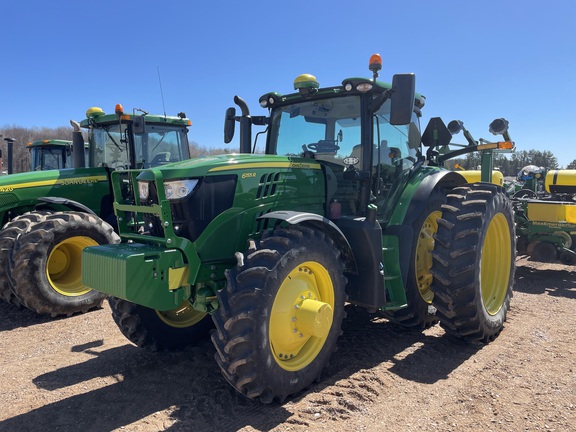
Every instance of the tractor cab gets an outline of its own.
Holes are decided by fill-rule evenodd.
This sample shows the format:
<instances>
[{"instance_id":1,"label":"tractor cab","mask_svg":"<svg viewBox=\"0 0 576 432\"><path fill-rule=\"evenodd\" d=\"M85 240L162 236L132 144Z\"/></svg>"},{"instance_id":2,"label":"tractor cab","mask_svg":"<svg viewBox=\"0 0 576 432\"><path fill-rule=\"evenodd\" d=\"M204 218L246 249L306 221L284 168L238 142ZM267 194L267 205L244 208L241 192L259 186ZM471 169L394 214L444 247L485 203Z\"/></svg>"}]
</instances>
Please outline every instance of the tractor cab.
<instances>
[{"instance_id":1,"label":"tractor cab","mask_svg":"<svg viewBox=\"0 0 576 432\"><path fill-rule=\"evenodd\" d=\"M153 116L144 111L140 114L125 114L122 106L118 103L114 114L107 115L101 108L95 107L89 109L86 114L86 119L79 125L89 130L88 136L89 148L87 167L105 167L113 169L135 169L148 168L189 159L190 157L187 133L191 122L186 117L184 113L179 113L177 117Z\"/></svg>"},{"instance_id":2,"label":"tractor cab","mask_svg":"<svg viewBox=\"0 0 576 432\"><path fill-rule=\"evenodd\" d=\"M58 169L72 168L72 141L53 139L49 140L41 140L30 142L26 145L30 153L30 171L49 170Z\"/></svg>"},{"instance_id":3,"label":"tractor cab","mask_svg":"<svg viewBox=\"0 0 576 432\"><path fill-rule=\"evenodd\" d=\"M425 100L423 96L414 93L414 75L396 75L392 85L376 80L382 61L378 54L371 59L370 66L374 73L373 79L359 78L350 78L343 81L342 86L321 88L314 75L305 74L298 76L294 82L295 93L288 95L269 93L260 97L260 106L270 109L266 147L266 154L292 157L295 162L304 159L320 164L325 173L326 185L326 213L332 220L342 216L362 216L366 214L367 206L373 204L377 206L379 218L385 220L385 205L395 183L403 181L414 164L421 158L419 116Z\"/></svg>"}]
</instances>

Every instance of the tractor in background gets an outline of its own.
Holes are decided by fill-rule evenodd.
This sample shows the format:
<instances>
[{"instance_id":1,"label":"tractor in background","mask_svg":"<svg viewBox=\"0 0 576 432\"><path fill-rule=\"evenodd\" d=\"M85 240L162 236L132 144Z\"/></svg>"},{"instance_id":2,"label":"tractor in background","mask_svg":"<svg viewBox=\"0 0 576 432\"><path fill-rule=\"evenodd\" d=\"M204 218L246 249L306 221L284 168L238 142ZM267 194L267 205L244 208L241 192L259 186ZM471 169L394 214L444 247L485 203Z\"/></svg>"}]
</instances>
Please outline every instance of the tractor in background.
<instances>
[{"instance_id":1,"label":"tractor in background","mask_svg":"<svg viewBox=\"0 0 576 432\"><path fill-rule=\"evenodd\" d=\"M426 98L415 91L415 77L411 74L395 75L391 84L377 80L383 59L375 54L369 61L372 78L345 78L340 85L321 87L313 75L305 74L294 79L294 93L268 92L258 100L268 115L252 116L245 101L235 96L240 115L233 106L225 113L224 142L230 142L239 123L240 153L200 158L163 166L112 173L114 207L122 243L84 248L82 255L82 282L88 288L108 295L113 318L122 332L135 345L153 350L181 349L210 335L216 350L215 358L225 379L243 395L266 403L298 393L320 378L340 336L347 303L374 313L381 311L403 326L422 326L438 320L448 333L471 341L490 342L502 331L510 303L515 267L515 232L512 204L502 187L485 180L469 183L462 174L444 169L439 149L452 135L440 119L432 121L421 136L420 119ZM265 126L265 154L253 151L252 126ZM502 143L490 143L454 151L479 151L499 148Z\"/></svg>"},{"instance_id":2,"label":"tractor in background","mask_svg":"<svg viewBox=\"0 0 576 432\"><path fill-rule=\"evenodd\" d=\"M112 205L111 177L113 172L133 168L147 168L175 161L182 161L190 157L187 133L190 122L183 113L173 117L150 115L146 112L126 114L121 105L117 105L114 113L106 114L98 107L90 108L81 123L71 122L74 128L72 149L67 142L35 142L30 145L32 165L43 170L0 177L0 293L0 298L16 305L23 305L40 314L52 316L67 316L99 307L106 296L81 284L81 250L87 246L117 242L119 238L114 229L116 222ZM88 131L87 149L81 129ZM72 159L74 168L67 168ZM51 145L49 152L45 145Z\"/></svg>"},{"instance_id":3,"label":"tractor in background","mask_svg":"<svg viewBox=\"0 0 576 432\"><path fill-rule=\"evenodd\" d=\"M72 141L56 139L48 139L44 140L39 140L27 143L26 146L29 152L29 162L28 171L33 171L57 169L72 168ZM12 138L6 138L3 140L7 141L8 153L6 164L6 174L11 174L14 172L13 161L13 147L15 140ZM0 150L0 167L4 170L2 155Z\"/></svg>"},{"instance_id":4,"label":"tractor in background","mask_svg":"<svg viewBox=\"0 0 576 432\"><path fill-rule=\"evenodd\" d=\"M30 155L30 166L29 170L32 171L73 168L72 147L72 141L55 139L48 140L39 140L27 143L27 147ZM89 151L88 143L85 143L85 161L89 161L88 149Z\"/></svg>"}]
</instances>

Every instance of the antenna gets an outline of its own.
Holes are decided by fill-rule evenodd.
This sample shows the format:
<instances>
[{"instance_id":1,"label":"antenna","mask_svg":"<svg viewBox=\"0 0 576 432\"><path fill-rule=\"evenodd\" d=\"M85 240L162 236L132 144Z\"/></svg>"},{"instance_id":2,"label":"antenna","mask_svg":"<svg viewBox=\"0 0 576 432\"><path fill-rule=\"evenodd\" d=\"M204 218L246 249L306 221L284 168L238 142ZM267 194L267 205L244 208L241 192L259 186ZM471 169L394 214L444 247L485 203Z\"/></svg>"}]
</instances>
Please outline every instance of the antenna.
<instances>
[{"instance_id":1,"label":"antenna","mask_svg":"<svg viewBox=\"0 0 576 432\"><path fill-rule=\"evenodd\" d=\"M166 112L164 100L162 85L160 75L159 68L157 65L157 70L159 82L161 94L162 101L164 113L165 119L166 117Z\"/></svg>"}]
</instances>

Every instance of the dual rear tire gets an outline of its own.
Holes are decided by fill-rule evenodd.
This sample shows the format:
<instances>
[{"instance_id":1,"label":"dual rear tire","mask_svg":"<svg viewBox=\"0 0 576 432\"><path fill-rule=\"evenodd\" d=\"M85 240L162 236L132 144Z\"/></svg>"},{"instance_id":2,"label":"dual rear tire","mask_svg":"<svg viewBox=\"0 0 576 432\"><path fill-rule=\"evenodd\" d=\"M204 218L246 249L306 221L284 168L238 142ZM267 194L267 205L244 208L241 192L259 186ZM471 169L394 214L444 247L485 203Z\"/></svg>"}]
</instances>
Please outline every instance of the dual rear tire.
<instances>
[{"instance_id":1,"label":"dual rear tire","mask_svg":"<svg viewBox=\"0 0 576 432\"><path fill-rule=\"evenodd\" d=\"M452 189L447 196L447 202L442 207L442 217L438 219L438 230L435 237L435 246L431 271L434 277L431 289L434 295L433 303L437 310L436 314L447 333L472 341L488 342L494 339L502 330L509 309L515 270L516 237L512 205L502 189L494 185L486 184L470 184Z\"/></svg>"}]
</instances>

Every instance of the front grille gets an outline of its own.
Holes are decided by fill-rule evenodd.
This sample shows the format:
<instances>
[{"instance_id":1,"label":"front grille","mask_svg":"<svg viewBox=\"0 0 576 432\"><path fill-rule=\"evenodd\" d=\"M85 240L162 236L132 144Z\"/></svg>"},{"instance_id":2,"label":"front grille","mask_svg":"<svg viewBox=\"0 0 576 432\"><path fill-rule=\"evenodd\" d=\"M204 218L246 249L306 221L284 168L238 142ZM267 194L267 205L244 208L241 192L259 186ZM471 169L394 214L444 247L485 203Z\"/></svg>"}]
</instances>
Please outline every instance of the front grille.
<instances>
[{"instance_id":1,"label":"front grille","mask_svg":"<svg viewBox=\"0 0 576 432\"><path fill-rule=\"evenodd\" d=\"M187 238L193 241L197 239L212 220L221 213L231 207L233 203L235 194L237 175L222 175L220 176L204 177L193 193L184 199L180 200L175 200L170 203L170 207L175 233L180 236Z\"/></svg>"},{"instance_id":2,"label":"front grille","mask_svg":"<svg viewBox=\"0 0 576 432\"><path fill-rule=\"evenodd\" d=\"M114 182L115 204L118 215L123 220L120 224L121 233L124 237L133 238L144 236L149 236L163 239L174 235L194 241L199 237L211 221L221 213L232 207L234 199L237 179L237 175L221 175L202 178L192 193L183 199L160 202L158 188L163 186L150 181L148 198L141 201L134 191L138 194L138 190L136 177L142 171L128 171L119 182Z\"/></svg>"}]
</instances>

